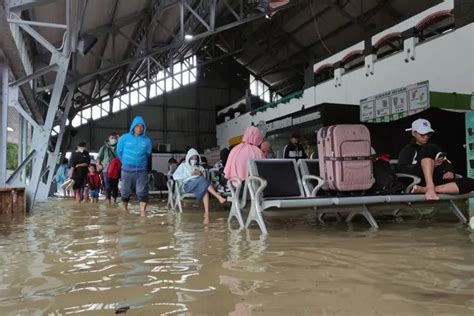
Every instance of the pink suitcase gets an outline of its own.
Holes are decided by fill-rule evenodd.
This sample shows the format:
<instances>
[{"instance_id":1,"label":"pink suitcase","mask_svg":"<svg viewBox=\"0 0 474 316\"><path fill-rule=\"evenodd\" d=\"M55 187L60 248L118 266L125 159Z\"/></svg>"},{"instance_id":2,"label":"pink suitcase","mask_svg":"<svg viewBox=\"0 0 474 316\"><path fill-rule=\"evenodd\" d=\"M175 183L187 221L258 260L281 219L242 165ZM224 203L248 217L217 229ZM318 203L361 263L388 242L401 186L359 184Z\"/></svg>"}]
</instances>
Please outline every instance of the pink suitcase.
<instances>
[{"instance_id":1,"label":"pink suitcase","mask_svg":"<svg viewBox=\"0 0 474 316\"><path fill-rule=\"evenodd\" d=\"M334 126L324 127L319 130L317 136L320 175L326 181L328 190L347 191L367 190L372 187L374 181L372 169L370 133L364 125L332 125Z\"/></svg>"}]
</instances>

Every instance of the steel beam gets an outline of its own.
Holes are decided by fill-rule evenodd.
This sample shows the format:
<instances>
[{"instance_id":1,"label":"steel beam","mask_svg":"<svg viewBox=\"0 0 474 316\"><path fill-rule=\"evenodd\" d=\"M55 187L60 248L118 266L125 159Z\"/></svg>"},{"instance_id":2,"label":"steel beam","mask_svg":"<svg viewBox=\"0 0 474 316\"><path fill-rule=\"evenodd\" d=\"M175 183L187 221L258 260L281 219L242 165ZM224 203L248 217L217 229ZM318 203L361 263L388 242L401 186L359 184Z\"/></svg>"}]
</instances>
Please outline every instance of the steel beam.
<instances>
[{"instance_id":1,"label":"steel beam","mask_svg":"<svg viewBox=\"0 0 474 316\"><path fill-rule=\"evenodd\" d=\"M185 2L184 1L184 6L194 17L209 31L211 31L210 25L195 11L194 11L192 7L190 6Z\"/></svg>"},{"instance_id":2,"label":"steel beam","mask_svg":"<svg viewBox=\"0 0 474 316\"><path fill-rule=\"evenodd\" d=\"M115 64L115 65L86 74L80 77L77 81L78 85L82 85L87 83L94 79L96 75L107 73L130 63L142 60L148 57L163 53L180 46L183 43L179 42L174 42L174 43L157 48L148 53L141 56L134 57L126 59ZM238 26L258 19L264 17L264 14L257 14L252 16L218 27L213 31L207 31L203 33L195 35L190 41L191 42L197 41L207 37L211 35L225 31ZM51 85L44 87L40 90L50 89Z\"/></svg>"},{"instance_id":3,"label":"steel beam","mask_svg":"<svg viewBox=\"0 0 474 316\"><path fill-rule=\"evenodd\" d=\"M7 7L11 10L25 10L51 3L55 2L55 0L6 0L5 3L6 7Z\"/></svg>"},{"instance_id":4,"label":"steel beam","mask_svg":"<svg viewBox=\"0 0 474 316\"><path fill-rule=\"evenodd\" d=\"M70 56L66 57L58 53L52 55L51 63L58 63L58 68L56 78L53 88L51 98L44 125L34 130L32 145L36 152L37 152L33 160L32 173L30 181L27 188L27 203L30 210L34 205L40 184L44 175L43 167L45 159L49 162L48 145L57 111L58 111L60 103L67 72Z\"/></svg>"},{"instance_id":5,"label":"steel beam","mask_svg":"<svg viewBox=\"0 0 474 316\"><path fill-rule=\"evenodd\" d=\"M10 87L14 87L14 86L18 87L22 85L46 74L57 69L57 65L56 64L52 64L38 70L35 72L25 77L15 81L10 84Z\"/></svg>"},{"instance_id":6,"label":"steel beam","mask_svg":"<svg viewBox=\"0 0 474 316\"><path fill-rule=\"evenodd\" d=\"M12 27L7 21L7 14L1 4L0 7L0 37L1 49L3 53L5 62L9 67L13 78L24 78L28 73L24 63L23 57L20 53L18 47L24 45L20 32L15 32L15 37L12 30L13 29L19 30L19 27ZM21 90L24 98L27 104L27 107L32 114L37 122L42 123L43 119L41 111L36 101L32 89L30 85L22 85Z\"/></svg>"},{"instance_id":7,"label":"steel beam","mask_svg":"<svg viewBox=\"0 0 474 316\"><path fill-rule=\"evenodd\" d=\"M9 67L5 64L0 64L1 77L2 97L0 108L0 172L0 187L4 187L6 185L7 171L7 137L8 129L7 131L8 117L8 107L9 97L8 93L9 75Z\"/></svg>"},{"instance_id":8,"label":"steel beam","mask_svg":"<svg viewBox=\"0 0 474 316\"><path fill-rule=\"evenodd\" d=\"M27 206L30 211L37 199L43 200L47 198L55 167L56 161L65 127L65 122L70 108L73 92L70 88L69 92L63 97L63 90L73 49L71 46L78 34L78 8L77 3L72 4L72 0L66 0L66 20L67 30L65 34L65 41L62 50L59 50L34 29L30 25L45 25L41 22L33 22L23 23L17 14L10 12L10 18L12 23L22 22L18 25L37 42L51 52L51 59L48 66L29 76L26 76L10 85L3 79L3 96L8 99L6 104L14 106L23 117L31 123L33 127L32 148L31 152L15 171L6 184L11 185L21 183L21 177L27 165L31 165L31 175L27 187ZM52 92L44 122L37 124L22 109L18 99L18 87L52 70L56 70L56 77L52 88ZM53 127L57 121L58 112L60 116L60 133L54 150L50 153L48 146ZM22 136L22 143L27 138ZM61 114L58 109L63 109Z\"/></svg>"},{"instance_id":9,"label":"steel beam","mask_svg":"<svg viewBox=\"0 0 474 316\"><path fill-rule=\"evenodd\" d=\"M44 22L29 21L20 19L9 19L8 22L10 23L22 25L36 26L41 27L54 28L63 29L67 29L67 25L61 24L52 23Z\"/></svg>"},{"instance_id":10,"label":"steel beam","mask_svg":"<svg viewBox=\"0 0 474 316\"><path fill-rule=\"evenodd\" d=\"M14 107L21 116L23 119L27 120L30 125L34 128L36 128L39 126L38 125L30 115L26 112L18 101L13 99L9 101L9 105ZM14 90L12 89L11 88L9 93L10 93Z\"/></svg>"},{"instance_id":11,"label":"steel beam","mask_svg":"<svg viewBox=\"0 0 474 316\"><path fill-rule=\"evenodd\" d=\"M55 172L56 166L60 152L61 144L65 133L66 125L65 123L69 113L74 90L69 91L63 100L62 106L64 109L60 124L60 131L57 137L56 144L53 152L48 152L47 158L46 167L43 172L44 177L47 173L46 179L42 179L39 183L37 192L36 201L43 202L47 200L49 194L50 188Z\"/></svg>"},{"instance_id":12,"label":"steel beam","mask_svg":"<svg viewBox=\"0 0 474 316\"><path fill-rule=\"evenodd\" d=\"M39 33L29 25L25 24L19 24L20 27L27 33L31 36L39 43L51 53L53 54L58 51L56 47L55 47L48 41ZM11 15L12 18L8 22L15 21L19 21L22 19L17 16L18 15L12 14Z\"/></svg>"}]
</instances>

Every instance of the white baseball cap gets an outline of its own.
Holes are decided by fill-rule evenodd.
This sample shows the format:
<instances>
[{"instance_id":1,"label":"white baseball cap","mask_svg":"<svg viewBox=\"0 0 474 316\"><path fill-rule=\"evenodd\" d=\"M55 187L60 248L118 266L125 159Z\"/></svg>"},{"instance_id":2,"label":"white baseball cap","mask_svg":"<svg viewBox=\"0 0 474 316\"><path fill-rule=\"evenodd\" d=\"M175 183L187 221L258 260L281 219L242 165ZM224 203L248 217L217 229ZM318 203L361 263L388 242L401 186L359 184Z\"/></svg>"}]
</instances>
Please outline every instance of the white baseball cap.
<instances>
[{"instance_id":1,"label":"white baseball cap","mask_svg":"<svg viewBox=\"0 0 474 316\"><path fill-rule=\"evenodd\" d=\"M420 134L424 134L433 133L434 131L431 127L431 125L429 121L425 119L421 119L421 118L412 122L412 124L411 128L406 129L406 131L415 131Z\"/></svg>"}]
</instances>

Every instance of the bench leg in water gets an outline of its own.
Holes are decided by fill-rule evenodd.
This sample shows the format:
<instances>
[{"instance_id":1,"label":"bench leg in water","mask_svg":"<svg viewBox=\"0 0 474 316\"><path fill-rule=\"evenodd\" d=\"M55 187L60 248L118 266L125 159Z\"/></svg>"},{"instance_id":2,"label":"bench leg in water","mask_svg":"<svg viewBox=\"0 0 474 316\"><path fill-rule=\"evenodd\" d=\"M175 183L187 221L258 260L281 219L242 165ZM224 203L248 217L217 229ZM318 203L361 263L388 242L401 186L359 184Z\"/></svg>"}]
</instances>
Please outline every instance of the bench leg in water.
<instances>
[{"instance_id":1,"label":"bench leg in water","mask_svg":"<svg viewBox=\"0 0 474 316\"><path fill-rule=\"evenodd\" d=\"M464 215L458 207L454 202L455 201L451 200L450 199L449 206L451 210L458 218L463 224L467 224L468 222L467 218Z\"/></svg>"},{"instance_id":2,"label":"bench leg in water","mask_svg":"<svg viewBox=\"0 0 474 316\"><path fill-rule=\"evenodd\" d=\"M354 217L359 214L363 216L368 222L371 226L372 228L376 229L380 228L379 227L377 223L368 209L366 205L363 205L363 206L362 210L358 211L353 211L347 216L346 221L347 223L351 222Z\"/></svg>"},{"instance_id":3,"label":"bench leg in water","mask_svg":"<svg viewBox=\"0 0 474 316\"><path fill-rule=\"evenodd\" d=\"M231 204L231 208L229 214L228 220L228 224L229 226L231 222L234 217L236 218L239 224L241 230L242 229L245 227L243 220L242 214L240 209L238 205L240 201L236 201L233 199Z\"/></svg>"},{"instance_id":4,"label":"bench leg in water","mask_svg":"<svg viewBox=\"0 0 474 316\"><path fill-rule=\"evenodd\" d=\"M326 224L324 220L324 216L327 214L333 214L335 217L338 223L342 221L342 218L338 211L334 212L327 212L321 211L323 212L317 212L317 217L320 224L324 225Z\"/></svg>"},{"instance_id":5,"label":"bench leg in water","mask_svg":"<svg viewBox=\"0 0 474 316\"><path fill-rule=\"evenodd\" d=\"M251 205L248 217L246 223L245 228L248 229L253 220L254 221L257 222L258 225L263 234L268 234L263 218L262 213L260 210L261 207L252 199L251 201Z\"/></svg>"},{"instance_id":6,"label":"bench leg in water","mask_svg":"<svg viewBox=\"0 0 474 316\"><path fill-rule=\"evenodd\" d=\"M178 207L178 209L180 213L184 212L182 210L182 203L181 198L179 194L176 195L175 205L175 209L177 205Z\"/></svg>"}]
</instances>

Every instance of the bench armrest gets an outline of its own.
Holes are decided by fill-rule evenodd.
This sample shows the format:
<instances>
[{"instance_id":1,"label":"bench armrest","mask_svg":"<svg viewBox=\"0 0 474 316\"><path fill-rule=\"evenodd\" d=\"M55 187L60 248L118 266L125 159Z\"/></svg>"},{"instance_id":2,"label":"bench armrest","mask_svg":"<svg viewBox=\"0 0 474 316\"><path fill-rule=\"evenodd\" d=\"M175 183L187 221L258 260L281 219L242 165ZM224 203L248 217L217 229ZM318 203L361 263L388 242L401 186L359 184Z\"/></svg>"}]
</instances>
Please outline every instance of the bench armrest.
<instances>
[{"instance_id":1,"label":"bench armrest","mask_svg":"<svg viewBox=\"0 0 474 316\"><path fill-rule=\"evenodd\" d=\"M318 192L325 182L322 178L312 175L304 175L302 178L303 186L307 197L315 197ZM309 183L312 180L316 180L318 183L313 189L312 191L310 190Z\"/></svg>"},{"instance_id":2,"label":"bench armrest","mask_svg":"<svg viewBox=\"0 0 474 316\"><path fill-rule=\"evenodd\" d=\"M262 199L262 194L267 185L267 181L265 179L255 176L248 176L246 180L246 186L250 194L251 199L253 200L257 200L261 201Z\"/></svg>"},{"instance_id":3,"label":"bench armrest","mask_svg":"<svg viewBox=\"0 0 474 316\"><path fill-rule=\"evenodd\" d=\"M413 187L421 182L421 178L418 177L413 175L401 173L396 173L397 178L408 178L412 179L412 181L407 187L405 190L405 193L410 193Z\"/></svg>"}]
</instances>

